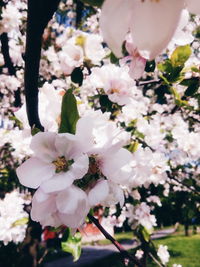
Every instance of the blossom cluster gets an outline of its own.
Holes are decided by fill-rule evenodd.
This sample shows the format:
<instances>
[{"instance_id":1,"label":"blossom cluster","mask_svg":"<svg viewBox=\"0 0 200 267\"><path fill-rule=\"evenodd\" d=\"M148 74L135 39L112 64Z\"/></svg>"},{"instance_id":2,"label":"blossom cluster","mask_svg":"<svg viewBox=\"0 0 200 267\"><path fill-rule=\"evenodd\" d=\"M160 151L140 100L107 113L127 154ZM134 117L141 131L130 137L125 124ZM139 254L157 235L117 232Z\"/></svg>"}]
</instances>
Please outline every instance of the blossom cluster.
<instances>
[{"instance_id":1,"label":"blossom cluster","mask_svg":"<svg viewBox=\"0 0 200 267\"><path fill-rule=\"evenodd\" d=\"M17 190L15 190L10 193L6 193L5 198L0 200L0 241L1 241L6 245L10 242L19 243L23 241L25 237L26 233L27 225L29 219L27 218L29 217L28 213L24 210L24 204L30 204L30 201L26 200L26 196L24 194L20 194Z\"/></svg>"}]
</instances>

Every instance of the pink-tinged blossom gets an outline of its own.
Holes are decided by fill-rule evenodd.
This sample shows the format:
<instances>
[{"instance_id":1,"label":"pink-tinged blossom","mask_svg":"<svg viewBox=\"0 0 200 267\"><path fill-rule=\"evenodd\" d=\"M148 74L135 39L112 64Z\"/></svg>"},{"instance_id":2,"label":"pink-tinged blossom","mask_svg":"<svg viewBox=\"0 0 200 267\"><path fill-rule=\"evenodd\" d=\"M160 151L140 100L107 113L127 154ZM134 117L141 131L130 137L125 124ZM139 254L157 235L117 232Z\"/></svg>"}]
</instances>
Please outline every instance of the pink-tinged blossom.
<instances>
[{"instance_id":1,"label":"pink-tinged blossom","mask_svg":"<svg viewBox=\"0 0 200 267\"><path fill-rule=\"evenodd\" d=\"M148 1L136 0L132 1L128 0L106 0L103 5L100 21L100 26L105 40L117 56L122 57L122 44L125 39L127 33L130 31L135 44L141 56L145 57L147 59L151 60L161 53L165 49L172 38L177 28L180 18L182 10L186 7L191 13L200 14L200 2L197 0L170 0ZM118 18L123 17L123 20Z\"/></svg>"},{"instance_id":2,"label":"pink-tinged blossom","mask_svg":"<svg viewBox=\"0 0 200 267\"><path fill-rule=\"evenodd\" d=\"M80 152L76 145L77 140L74 135L68 134L58 134L47 132L43 133L39 133L33 137L30 145L33 152L33 156L29 159L24 162L21 166L17 168L17 173L20 183L28 187L36 189L36 188L41 187L43 191L47 193L59 191L71 186L74 180L82 178L86 174L88 170L88 165L89 161L87 156Z\"/></svg>"},{"instance_id":3,"label":"pink-tinged blossom","mask_svg":"<svg viewBox=\"0 0 200 267\"><path fill-rule=\"evenodd\" d=\"M121 59L120 62L121 65L127 64L129 67L129 72L130 76L134 79L140 79L143 74L145 69L146 63L147 60L139 54L139 52L137 48L134 44L132 40L130 35L128 35L128 36L125 43L125 47L129 55Z\"/></svg>"},{"instance_id":4,"label":"pink-tinged blossom","mask_svg":"<svg viewBox=\"0 0 200 267\"><path fill-rule=\"evenodd\" d=\"M100 68L98 67L92 68L92 72L88 79L90 84L96 89L103 89L104 93L108 95L108 97L111 101L120 105L124 105L130 103L134 96L135 90L137 90L136 85L135 87L135 82L130 76L128 72L128 67L121 67L121 68L112 64L107 64L109 65L105 65Z\"/></svg>"},{"instance_id":5,"label":"pink-tinged blossom","mask_svg":"<svg viewBox=\"0 0 200 267\"><path fill-rule=\"evenodd\" d=\"M83 117L77 122L76 131L76 135L79 141L79 148L87 154L92 160L90 167L91 171L95 169L98 172L99 178L103 178L92 185L92 187L87 189L90 205L101 204L107 206L120 202L123 206L124 199L123 192L119 185L124 185L128 186L134 175L134 171L132 165L133 156L129 151L123 148L131 136L117 127L115 123L108 120L108 114L103 114L100 112L95 112ZM88 128L84 128L86 124ZM100 189L101 193L97 193Z\"/></svg>"},{"instance_id":6,"label":"pink-tinged blossom","mask_svg":"<svg viewBox=\"0 0 200 267\"><path fill-rule=\"evenodd\" d=\"M89 211L89 207L86 193L83 190L73 185L59 192L52 194L47 194L40 188L36 191L33 197L31 214L31 218L36 221L40 222L44 226L52 226L57 227L61 225L65 225L71 228L77 228L83 224L85 218Z\"/></svg>"},{"instance_id":7,"label":"pink-tinged blossom","mask_svg":"<svg viewBox=\"0 0 200 267\"><path fill-rule=\"evenodd\" d=\"M149 206L144 202L142 202L142 203L135 206L134 206L130 204L126 204L126 211L124 211L127 218L128 218L128 222L132 229L135 229L138 225L142 225L144 227L148 230L151 231L153 227L157 225L155 216L151 214L151 211L150 206Z\"/></svg>"}]
</instances>

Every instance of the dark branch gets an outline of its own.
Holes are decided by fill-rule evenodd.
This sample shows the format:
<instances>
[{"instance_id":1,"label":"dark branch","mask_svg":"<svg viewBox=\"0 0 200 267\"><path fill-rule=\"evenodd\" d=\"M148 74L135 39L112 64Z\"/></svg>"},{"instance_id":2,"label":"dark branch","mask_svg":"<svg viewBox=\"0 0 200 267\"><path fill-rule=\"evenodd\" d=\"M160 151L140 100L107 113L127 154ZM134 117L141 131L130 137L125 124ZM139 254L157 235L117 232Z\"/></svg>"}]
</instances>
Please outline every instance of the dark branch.
<instances>
[{"instance_id":1,"label":"dark branch","mask_svg":"<svg viewBox=\"0 0 200 267\"><path fill-rule=\"evenodd\" d=\"M3 56L5 64L5 66L8 70L9 75L13 75L16 76L16 70L11 59L9 51L9 41L7 33L4 33L0 35L1 45L2 46L1 49ZM21 105L20 88L18 88L14 93L15 101L14 106L16 107L20 107Z\"/></svg>"},{"instance_id":2,"label":"dark branch","mask_svg":"<svg viewBox=\"0 0 200 267\"><path fill-rule=\"evenodd\" d=\"M119 251L125 260L126 261L131 261L139 267L142 267L141 263L132 255L128 253L129 252L125 250L124 247L115 240L102 226L96 218L89 214L88 213L88 217L96 226L102 233L106 238L107 239L111 241Z\"/></svg>"},{"instance_id":3,"label":"dark branch","mask_svg":"<svg viewBox=\"0 0 200 267\"><path fill-rule=\"evenodd\" d=\"M169 179L176 181L178 183L184 187L185 187L191 191L189 192L192 192L197 195L200 196L200 193L192 186L188 185L182 181L181 181L175 177L173 176L174 175L169 172L169 171L165 172L167 173Z\"/></svg>"},{"instance_id":4,"label":"dark branch","mask_svg":"<svg viewBox=\"0 0 200 267\"><path fill-rule=\"evenodd\" d=\"M27 31L26 43L25 62L25 92L26 98L27 112L29 123L31 127L35 126L37 128L43 131L44 129L40 122L38 111L38 89L39 67L41 54L42 38L43 33L45 28L52 17L55 11L57 10L60 0L28 0L28 8Z\"/></svg>"}]
</instances>

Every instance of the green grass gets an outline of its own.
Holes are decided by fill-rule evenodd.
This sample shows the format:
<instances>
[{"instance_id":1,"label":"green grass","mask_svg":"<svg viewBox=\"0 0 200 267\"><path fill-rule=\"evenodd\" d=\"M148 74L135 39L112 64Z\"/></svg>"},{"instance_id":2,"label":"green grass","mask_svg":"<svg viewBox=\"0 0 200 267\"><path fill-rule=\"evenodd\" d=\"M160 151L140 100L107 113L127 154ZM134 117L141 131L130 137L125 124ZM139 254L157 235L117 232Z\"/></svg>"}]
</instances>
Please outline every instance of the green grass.
<instances>
[{"instance_id":1,"label":"green grass","mask_svg":"<svg viewBox=\"0 0 200 267\"><path fill-rule=\"evenodd\" d=\"M163 239L156 240L153 242L157 245L161 244L169 246L168 247L168 248L171 258L170 256L170 261L168 265L171 267L173 263L181 264L184 267L200 267L200 235L194 235L187 237L183 235L183 233L179 234L177 234L163 238ZM150 264L149 267L152 267L157 265Z\"/></svg>"},{"instance_id":2,"label":"green grass","mask_svg":"<svg viewBox=\"0 0 200 267\"><path fill-rule=\"evenodd\" d=\"M184 267L200 267L200 236L199 234L195 235L191 235L188 237L184 236L183 230L179 232L172 235L158 240L154 240L154 244L158 247L159 244L166 245L168 246L168 249L170 253L170 261L167 266L170 267L175 263L180 264ZM99 261L92 265L90 266L101 267L124 267L119 254L114 254L111 256L106 258ZM128 239L133 236L132 233L128 232L129 233L123 233L115 235L118 241ZM149 267L153 267L158 266L153 263L149 262L147 266ZM134 266L130 264L130 267Z\"/></svg>"}]
</instances>

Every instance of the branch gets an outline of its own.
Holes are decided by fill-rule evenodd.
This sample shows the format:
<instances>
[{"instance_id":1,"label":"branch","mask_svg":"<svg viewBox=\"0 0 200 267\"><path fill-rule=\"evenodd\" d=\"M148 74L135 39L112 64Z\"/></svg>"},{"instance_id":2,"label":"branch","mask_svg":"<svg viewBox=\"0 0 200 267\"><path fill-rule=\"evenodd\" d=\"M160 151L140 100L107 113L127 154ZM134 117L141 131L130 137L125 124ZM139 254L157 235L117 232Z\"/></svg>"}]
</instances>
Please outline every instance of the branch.
<instances>
[{"instance_id":1,"label":"branch","mask_svg":"<svg viewBox=\"0 0 200 267\"><path fill-rule=\"evenodd\" d=\"M60 0L28 0L28 8L27 31L26 43L25 60L25 91L27 110L27 114L30 126L32 127L34 126L39 129L43 131L44 129L40 122L38 111L38 89L39 67L41 54L42 38L43 33L45 28L52 17L55 11L57 10Z\"/></svg>"},{"instance_id":2,"label":"branch","mask_svg":"<svg viewBox=\"0 0 200 267\"><path fill-rule=\"evenodd\" d=\"M172 176L169 171L165 172L167 173L169 179L173 180L177 182L183 186L187 188L192 192L199 196L200 196L200 194L194 187L190 186L183 182Z\"/></svg>"},{"instance_id":3,"label":"branch","mask_svg":"<svg viewBox=\"0 0 200 267\"><path fill-rule=\"evenodd\" d=\"M7 33L2 33L0 36L1 43L2 47L1 48L5 64L6 68L7 67L9 75L17 76L16 75L16 70L11 59L9 51L9 41ZM20 88L19 88L14 92L15 100L14 106L16 107L20 107L21 105Z\"/></svg>"},{"instance_id":4,"label":"branch","mask_svg":"<svg viewBox=\"0 0 200 267\"><path fill-rule=\"evenodd\" d=\"M156 80L142 81L136 81L136 86L140 86L152 84L158 84L162 81L161 80L157 80L156 78Z\"/></svg>"},{"instance_id":5,"label":"branch","mask_svg":"<svg viewBox=\"0 0 200 267\"><path fill-rule=\"evenodd\" d=\"M75 24L77 29L78 28L81 26L81 22L83 13L84 6L83 2L79 1L81 0L76 0L76 24Z\"/></svg>"},{"instance_id":6,"label":"branch","mask_svg":"<svg viewBox=\"0 0 200 267\"><path fill-rule=\"evenodd\" d=\"M126 262L130 260L139 267L142 267L141 263L133 256L126 251L123 246L116 241L102 226L96 218L89 214L88 213L88 217L96 226L102 233L106 238L106 239L110 240L119 251L125 260Z\"/></svg>"},{"instance_id":7,"label":"branch","mask_svg":"<svg viewBox=\"0 0 200 267\"><path fill-rule=\"evenodd\" d=\"M163 267L165 265L162 265L150 252L149 255L153 260L159 267Z\"/></svg>"}]
</instances>

